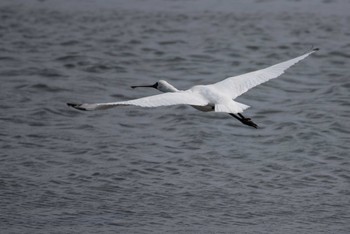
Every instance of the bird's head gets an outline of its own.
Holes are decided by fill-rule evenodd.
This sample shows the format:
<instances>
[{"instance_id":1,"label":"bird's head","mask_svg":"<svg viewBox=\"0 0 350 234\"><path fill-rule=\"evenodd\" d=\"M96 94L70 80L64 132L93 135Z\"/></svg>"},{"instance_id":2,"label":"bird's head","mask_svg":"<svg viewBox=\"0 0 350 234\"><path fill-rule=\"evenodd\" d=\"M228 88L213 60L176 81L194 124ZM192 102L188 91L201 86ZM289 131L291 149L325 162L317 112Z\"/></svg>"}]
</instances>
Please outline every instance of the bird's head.
<instances>
[{"instance_id":1,"label":"bird's head","mask_svg":"<svg viewBox=\"0 0 350 234\"><path fill-rule=\"evenodd\" d=\"M168 81L163 80L159 80L159 81L152 85L147 85L135 86L131 86L132 89L133 87L133 89L141 87L154 88L162 92L165 92L176 91L178 90L167 82Z\"/></svg>"}]
</instances>

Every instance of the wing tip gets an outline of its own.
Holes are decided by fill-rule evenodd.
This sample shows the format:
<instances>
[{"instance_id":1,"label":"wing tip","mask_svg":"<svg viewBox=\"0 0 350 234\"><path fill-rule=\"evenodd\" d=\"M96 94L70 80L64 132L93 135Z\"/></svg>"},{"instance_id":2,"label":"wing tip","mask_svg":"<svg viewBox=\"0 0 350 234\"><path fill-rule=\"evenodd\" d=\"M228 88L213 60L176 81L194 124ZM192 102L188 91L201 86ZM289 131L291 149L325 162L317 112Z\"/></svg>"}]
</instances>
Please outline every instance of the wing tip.
<instances>
[{"instance_id":1,"label":"wing tip","mask_svg":"<svg viewBox=\"0 0 350 234\"><path fill-rule=\"evenodd\" d=\"M321 49L317 48L314 48L313 51L319 51Z\"/></svg>"},{"instance_id":2,"label":"wing tip","mask_svg":"<svg viewBox=\"0 0 350 234\"><path fill-rule=\"evenodd\" d=\"M66 103L68 107L69 106L72 107L76 109L86 111L87 109L82 107L82 104L70 103Z\"/></svg>"}]
</instances>

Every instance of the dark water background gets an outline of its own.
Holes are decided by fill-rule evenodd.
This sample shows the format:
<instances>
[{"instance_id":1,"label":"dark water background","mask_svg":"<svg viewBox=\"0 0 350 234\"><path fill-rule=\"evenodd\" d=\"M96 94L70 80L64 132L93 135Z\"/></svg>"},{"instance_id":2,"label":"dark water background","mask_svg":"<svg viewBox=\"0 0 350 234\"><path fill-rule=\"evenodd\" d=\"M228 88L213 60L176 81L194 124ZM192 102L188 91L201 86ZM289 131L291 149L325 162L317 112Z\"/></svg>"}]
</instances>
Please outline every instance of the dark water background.
<instances>
[{"instance_id":1,"label":"dark water background","mask_svg":"<svg viewBox=\"0 0 350 234\"><path fill-rule=\"evenodd\" d=\"M350 123L349 95L350 91L350 2L344 0L300 1L255 0L241 1L178 0L86 1L81 0L67 1L2 0L0 4L0 211L0 233L350 233ZM156 90L131 90L130 85L151 84L160 79L165 79L182 90L197 84L207 84L295 57L310 49L314 45L322 49L291 69L282 77L255 88L237 100L253 107L245 112L261 127L257 130L243 125L226 114L202 113L185 106L152 109L124 108L93 112L80 112L66 107L65 102L100 102L124 100L156 94Z\"/></svg>"}]
</instances>

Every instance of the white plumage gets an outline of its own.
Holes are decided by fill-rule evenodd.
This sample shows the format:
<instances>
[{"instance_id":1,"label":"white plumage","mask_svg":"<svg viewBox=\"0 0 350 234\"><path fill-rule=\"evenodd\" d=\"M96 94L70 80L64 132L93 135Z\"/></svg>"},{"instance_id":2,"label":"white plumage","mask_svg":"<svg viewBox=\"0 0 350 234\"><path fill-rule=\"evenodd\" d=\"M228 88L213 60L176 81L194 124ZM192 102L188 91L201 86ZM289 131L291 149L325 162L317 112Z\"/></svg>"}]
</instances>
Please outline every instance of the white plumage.
<instances>
[{"instance_id":1,"label":"white plumage","mask_svg":"<svg viewBox=\"0 0 350 234\"><path fill-rule=\"evenodd\" d=\"M266 68L241 75L228 78L222 81L215 83L214 86L223 92L227 93L233 99L248 91L250 89L258 85L267 81L278 77L284 73L287 69L308 56L319 49L315 49L310 52L298 57L274 65Z\"/></svg>"},{"instance_id":2,"label":"white plumage","mask_svg":"<svg viewBox=\"0 0 350 234\"><path fill-rule=\"evenodd\" d=\"M155 84L151 86L133 86L133 88L140 87L152 87L167 93L132 100L106 103L84 104L79 104L67 103L68 105L80 110L100 110L120 106L129 106L152 107L178 105L180 104L191 105L202 111L207 111L224 112L229 113L236 118L235 114L241 115L240 121L245 124L255 127L250 119L244 117L240 114L250 106L234 101L234 99L254 87L271 79L277 78L285 72L285 70L308 56L319 49L314 49L314 50L295 58L289 60L266 68L241 75L228 78L216 83L208 85L198 85L184 91L180 91L165 81L159 81Z\"/></svg>"}]
</instances>

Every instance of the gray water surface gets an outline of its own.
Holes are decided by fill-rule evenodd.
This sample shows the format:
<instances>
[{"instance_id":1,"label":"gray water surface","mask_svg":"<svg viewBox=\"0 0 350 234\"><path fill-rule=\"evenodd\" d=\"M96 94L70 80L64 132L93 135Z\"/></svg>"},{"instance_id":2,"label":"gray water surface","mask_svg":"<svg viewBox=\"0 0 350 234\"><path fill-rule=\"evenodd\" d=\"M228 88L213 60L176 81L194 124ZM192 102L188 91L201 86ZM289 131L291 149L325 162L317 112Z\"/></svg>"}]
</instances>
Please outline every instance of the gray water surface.
<instances>
[{"instance_id":1,"label":"gray water surface","mask_svg":"<svg viewBox=\"0 0 350 234\"><path fill-rule=\"evenodd\" d=\"M0 4L0 147L0 221L1 233L350 233L350 161L349 157L350 129L349 118L350 68L350 3L346 1L283 1L269 0L229 1L163 0L101 1L65 0L61 1L3 0ZM282 77L255 88L237 99L252 107L244 113L261 127L256 129L243 125L226 114L200 112L185 106L164 107L152 109L131 107L92 112L82 112L66 107L65 102L106 102L136 98L159 93L150 89L130 89L131 85L152 84L160 79L165 79L180 89L186 89L194 85L214 83L227 77L255 70L301 55L315 45L322 49L287 71Z\"/></svg>"}]
</instances>

